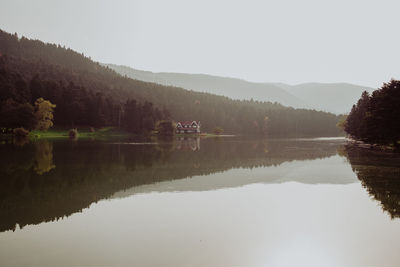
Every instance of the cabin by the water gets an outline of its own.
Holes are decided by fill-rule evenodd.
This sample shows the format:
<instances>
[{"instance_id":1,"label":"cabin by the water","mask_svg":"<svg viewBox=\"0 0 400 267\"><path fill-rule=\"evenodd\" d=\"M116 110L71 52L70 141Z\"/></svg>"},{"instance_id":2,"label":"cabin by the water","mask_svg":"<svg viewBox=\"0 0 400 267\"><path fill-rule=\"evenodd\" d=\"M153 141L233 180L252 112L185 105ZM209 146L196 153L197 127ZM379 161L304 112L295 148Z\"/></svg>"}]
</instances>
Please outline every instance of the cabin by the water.
<instances>
[{"instance_id":1,"label":"cabin by the water","mask_svg":"<svg viewBox=\"0 0 400 267\"><path fill-rule=\"evenodd\" d=\"M200 129L201 126L200 121L187 121L185 122L178 122L176 126L176 133L200 133L201 130Z\"/></svg>"}]
</instances>

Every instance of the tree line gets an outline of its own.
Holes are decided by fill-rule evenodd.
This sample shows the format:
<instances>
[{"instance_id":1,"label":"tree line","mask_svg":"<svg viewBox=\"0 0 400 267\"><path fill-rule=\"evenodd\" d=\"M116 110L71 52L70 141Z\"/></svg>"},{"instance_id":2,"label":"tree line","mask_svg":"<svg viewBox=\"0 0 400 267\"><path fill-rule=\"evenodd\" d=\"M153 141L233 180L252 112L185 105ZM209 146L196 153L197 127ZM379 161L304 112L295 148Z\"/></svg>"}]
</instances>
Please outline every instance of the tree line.
<instances>
[{"instance_id":1,"label":"tree line","mask_svg":"<svg viewBox=\"0 0 400 267\"><path fill-rule=\"evenodd\" d=\"M135 131L146 131L160 116L178 121L196 120L202 122L202 130L210 132L217 127L223 128L225 133L251 134L276 136L289 135L329 136L341 134L340 130L335 127L341 116L329 113L312 110L288 108L277 103L264 102L249 100L233 100L227 97L186 90L171 86L165 86L131 79L120 75L108 68L104 67L81 54L59 45L49 44L0 31L0 103L2 107L9 98L19 104L32 103L37 99L41 97L56 105L54 116L54 125L60 127L65 126L69 127L83 125L98 127L109 125L114 126L119 126L129 121L133 121L132 117L143 120L127 127ZM128 99L135 101L141 115L136 114L131 117L122 118L121 112L136 110L129 106ZM149 102L153 110L149 114Z\"/></svg>"},{"instance_id":2,"label":"tree line","mask_svg":"<svg viewBox=\"0 0 400 267\"><path fill-rule=\"evenodd\" d=\"M0 59L0 101L1 105L0 110L0 127L10 129L21 127L28 130L38 129L44 132L55 124L60 127L65 127L72 128L80 126L95 127L97 128L105 126L117 126L137 134L147 133L153 130L157 121L169 118L169 113L166 109L160 110L150 102L138 103L133 99L129 99L124 103L120 103L110 98L99 92L95 93L81 86L76 85L72 82L66 84L62 82L58 83L50 80L43 80L37 74L27 83L19 73L14 73L2 67L1 57Z\"/></svg>"},{"instance_id":3,"label":"tree line","mask_svg":"<svg viewBox=\"0 0 400 267\"><path fill-rule=\"evenodd\" d=\"M398 148L400 139L400 126L399 122L400 114L400 81L396 80L392 80L388 83L384 83L382 87L375 91L370 95L367 91L363 92L359 100L353 107L345 122L345 131L352 137L357 140L363 141L368 143L386 145L392 145Z\"/></svg>"}]
</instances>

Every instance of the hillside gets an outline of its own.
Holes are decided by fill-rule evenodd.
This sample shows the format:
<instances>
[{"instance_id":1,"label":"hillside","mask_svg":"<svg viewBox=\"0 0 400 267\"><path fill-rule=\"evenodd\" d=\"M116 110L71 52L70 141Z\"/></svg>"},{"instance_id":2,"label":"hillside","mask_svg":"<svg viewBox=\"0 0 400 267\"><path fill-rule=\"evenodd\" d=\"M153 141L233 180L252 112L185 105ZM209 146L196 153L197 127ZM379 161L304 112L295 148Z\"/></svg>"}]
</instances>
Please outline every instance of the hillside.
<instances>
[{"instance_id":1,"label":"hillside","mask_svg":"<svg viewBox=\"0 0 400 267\"><path fill-rule=\"evenodd\" d=\"M275 84L291 94L305 102L310 106L318 110L329 111L338 114L349 113L353 104L358 100L364 90L365 91L371 92L375 89L368 87L344 83L304 83L306 84L293 85L293 86L281 84Z\"/></svg>"},{"instance_id":2,"label":"hillside","mask_svg":"<svg viewBox=\"0 0 400 267\"><path fill-rule=\"evenodd\" d=\"M106 125L116 126L118 124L119 112L123 111L127 100L134 99L138 103L151 102L146 107L152 106L156 108L155 113L162 111L175 121L186 120L200 120L204 131L211 131L218 126L224 128L226 133L247 134L267 134L271 136L293 135L312 136L328 136L342 134L336 127L337 120L341 119L333 114L309 110L288 108L276 103L255 101L233 100L227 97L191 91L172 86L165 86L124 77L77 52L55 44L47 44L37 40L32 40L0 31L0 100L2 108L1 112L5 112L4 107L17 104L32 103L39 97L48 99L57 105L55 116L56 126L73 126L82 125L99 127ZM149 117L146 121L156 119L162 116L155 116L151 108L143 109L142 114Z\"/></svg>"},{"instance_id":3,"label":"hillside","mask_svg":"<svg viewBox=\"0 0 400 267\"><path fill-rule=\"evenodd\" d=\"M148 71L137 70L129 67L110 64L104 64L118 73L134 79L170 86L175 86L199 92L203 92L225 96L235 99L245 99L249 100L252 99L262 101L277 102L283 105L298 108L306 108L308 107L307 103L277 86L273 84L253 83L240 79L200 74L172 73L160 72L162 73L155 73Z\"/></svg>"},{"instance_id":4,"label":"hillside","mask_svg":"<svg viewBox=\"0 0 400 267\"><path fill-rule=\"evenodd\" d=\"M139 70L128 67L111 64L103 64L121 74L134 79L166 85L178 86L186 89L201 92L205 92L229 97L235 99L252 99L260 101L278 102L283 105L298 108L308 108L341 114L350 112L352 106L357 100L364 90L372 91L372 88L343 83L310 83L295 85L289 85L281 83L255 83L233 78L223 77L201 74L171 73L163 72L157 73Z\"/></svg>"}]
</instances>

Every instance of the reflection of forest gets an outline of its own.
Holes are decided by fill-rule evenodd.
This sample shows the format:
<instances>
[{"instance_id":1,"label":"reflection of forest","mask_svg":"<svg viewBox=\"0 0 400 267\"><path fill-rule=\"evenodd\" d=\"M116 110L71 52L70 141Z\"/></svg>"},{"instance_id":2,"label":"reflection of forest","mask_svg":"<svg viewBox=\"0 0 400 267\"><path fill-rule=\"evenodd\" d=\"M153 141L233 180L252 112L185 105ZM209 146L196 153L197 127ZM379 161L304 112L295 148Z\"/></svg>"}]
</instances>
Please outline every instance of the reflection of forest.
<instances>
[{"instance_id":1,"label":"reflection of forest","mask_svg":"<svg viewBox=\"0 0 400 267\"><path fill-rule=\"evenodd\" d=\"M400 218L400 155L393 153L387 153L360 148L352 146L346 146L345 153L352 166L353 170L357 175L358 178L371 196L381 203L381 207L390 214L392 218Z\"/></svg>"},{"instance_id":2,"label":"reflection of forest","mask_svg":"<svg viewBox=\"0 0 400 267\"><path fill-rule=\"evenodd\" d=\"M199 139L189 140L185 139L172 142L162 142L156 145L113 144L94 141L40 141L18 146L11 144L0 145L0 231L15 229L17 223L21 227L30 224L35 224L60 218L82 210L94 202L110 197L113 193L136 186L158 182L214 173L234 168L250 168L264 166L275 166L287 161L323 158L336 154L337 143L309 141L310 142L280 141L269 142L263 141L241 141L233 139L201 139L201 150Z\"/></svg>"}]
</instances>

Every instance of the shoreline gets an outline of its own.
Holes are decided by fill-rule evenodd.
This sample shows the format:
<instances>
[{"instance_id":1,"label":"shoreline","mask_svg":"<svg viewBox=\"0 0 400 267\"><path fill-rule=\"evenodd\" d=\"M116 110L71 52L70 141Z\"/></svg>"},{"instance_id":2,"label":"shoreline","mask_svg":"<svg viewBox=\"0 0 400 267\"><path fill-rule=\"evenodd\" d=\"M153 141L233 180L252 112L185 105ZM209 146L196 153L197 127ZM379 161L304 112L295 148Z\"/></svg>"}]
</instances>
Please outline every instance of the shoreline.
<instances>
[{"instance_id":1,"label":"shoreline","mask_svg":"<svg viewBox=\"0 0 400 267\"><path fill-rule=\"evenodd\" d=\"M372 144L366 143L362 141L351 139L349 138L347 143L352 146L355 147L359 148L373 151L377 151L391 153L400 153L400 149L397 149L393 146L386 145Z\"/></svg>"}]
</instances>

